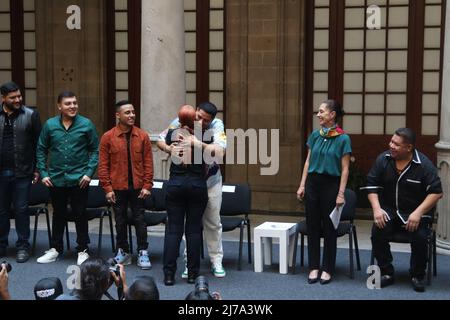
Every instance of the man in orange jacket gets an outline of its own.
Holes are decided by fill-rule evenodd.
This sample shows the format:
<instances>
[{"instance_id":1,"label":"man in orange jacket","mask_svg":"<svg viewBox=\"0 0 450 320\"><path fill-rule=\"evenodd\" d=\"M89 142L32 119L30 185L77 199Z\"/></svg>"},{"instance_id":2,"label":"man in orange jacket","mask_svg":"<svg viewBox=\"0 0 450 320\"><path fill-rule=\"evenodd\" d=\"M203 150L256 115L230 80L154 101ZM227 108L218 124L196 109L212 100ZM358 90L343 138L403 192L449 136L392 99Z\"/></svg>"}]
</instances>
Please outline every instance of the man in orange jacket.
<instances>
[{"instance_id":1,"label":"man in orange jacket","mask_svg":"<svg viewBox=\"0 0 450 320\"><path fill-rule=\"evenodd\" d=\"M151 145L148 133L134 125L136 116L133 105L128 101L121 101L116 104L116 116L118 123L116 127L105 133L102 137L100 144L98 175L108 201L112 205L115 215L117 238L117 253L115 257L117 263L125 265L131 264L132 257L129 253L129 244L127 240L127 218L128 204L131 208L133 221L136 229L137 245L139 254L137 262L138 266L145 270L152 268L149 258L147 236L147 228L144 218L144 200L149 197L153 184L153 161Z\"/></svg>"}]
</instances>

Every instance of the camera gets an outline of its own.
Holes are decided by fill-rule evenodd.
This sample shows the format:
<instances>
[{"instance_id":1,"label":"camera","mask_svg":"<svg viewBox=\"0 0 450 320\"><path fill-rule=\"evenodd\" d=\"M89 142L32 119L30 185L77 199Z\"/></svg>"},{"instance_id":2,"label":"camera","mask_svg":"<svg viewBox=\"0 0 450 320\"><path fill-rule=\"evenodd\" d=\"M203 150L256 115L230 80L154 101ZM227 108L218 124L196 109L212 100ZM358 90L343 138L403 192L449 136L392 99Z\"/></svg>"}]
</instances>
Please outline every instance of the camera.
<instances>
[{"instance_id":1,"label":"camera","mask_svg":"<svg viewBox=\"0 0 450 320\"><path fill-rule=\"evenodd\" d=\"M0 263L0 270L4 269L2 268L5 267L7 272L8 273L12 270L12 266L6 261L4 261Z\"/></svg>"},{"instance_id":2,"label":"camera","mask_svg":"<svg viewBox=\"0 0 450 320\"><path fill-rule=\"evenodd\" d=\"M192 291L186 296L185 300L222 300L220 293L216 292L209 293L209 287L207 279L205 276L198 276L195 281L195 289Z\"/></svg>"},{"instance_id":3,"label":"camera","mask_svg":"<svg viewBox=\"0 0 450 320\"><path fill-rule=\"evenodd\" d=\"M107 260L107 265L108 263L109 269L110 271L114 272L115 275L120 278L120 269L118 265L116 260L113 258L111 258ZM115 282L114 281L114 279L112 275L111 276L111 281Z\"/></svg>"},{"instance_id":4,"label":"camera","mask_svg":"<svg viewBox=\"0 0 450 320\"><path fill-rule=\"evenodd\" d=\"M202 291L210 293L209 292L209 287L207 279L205 276L198 276L195 281L195 290L198 291Z\"/></svg>"}]
</instances>

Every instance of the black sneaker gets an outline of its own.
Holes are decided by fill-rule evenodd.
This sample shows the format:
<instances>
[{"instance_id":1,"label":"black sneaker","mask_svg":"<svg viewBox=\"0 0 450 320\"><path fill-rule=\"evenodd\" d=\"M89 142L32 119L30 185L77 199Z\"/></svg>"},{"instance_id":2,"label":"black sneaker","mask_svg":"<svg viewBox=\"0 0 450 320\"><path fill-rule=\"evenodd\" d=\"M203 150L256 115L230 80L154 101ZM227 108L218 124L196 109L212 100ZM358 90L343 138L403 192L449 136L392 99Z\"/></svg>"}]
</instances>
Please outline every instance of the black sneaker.
<instances>
[{"instance_id":1,"label":"black sneaker","mask_svg":"<svg viewBox=\"0 0 450 320\"><path fill-rule=\"evenodd\" d=\"M380 283L382 289L383 288L391 285L394 284L394 277L390 275L383 275L382 277L381 275L381 279Z\"/></svg>"},{"instance_id":2,"label":"black sneaker","mask_svg":"<svg viewBox=\"0 0 450 320\"><path fill-rule=\"evenodd\" d=\"M412 277L411 279L411 283L413 287L414 291L419 292L424 292L425 290L425 285L423 281L423 279L420 279L416 277Z\"/></svg>"},{"instance_id":3,"label":"black sneaker","mask_svg":"<svg viewBox=\"0 0 450 320\"><path fill-rule=\"evenodd\" d=\"M23 249L19 249L17 252L16 257L16 262L19 263L23 263L27 262L30 256L27 250Z\"/></svg>"}]
</instances>

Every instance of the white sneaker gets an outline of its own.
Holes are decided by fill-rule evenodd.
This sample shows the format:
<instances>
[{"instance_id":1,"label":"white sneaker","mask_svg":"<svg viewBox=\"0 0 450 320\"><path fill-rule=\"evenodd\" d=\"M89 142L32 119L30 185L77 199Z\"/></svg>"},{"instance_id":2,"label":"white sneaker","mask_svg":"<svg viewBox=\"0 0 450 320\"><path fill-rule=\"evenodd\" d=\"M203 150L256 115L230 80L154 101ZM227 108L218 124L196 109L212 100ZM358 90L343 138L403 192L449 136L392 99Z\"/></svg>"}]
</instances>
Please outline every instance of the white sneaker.
<instances>
[{"instance_id":1,"label":"white sneaker","mask_svg":"<svg viewBox=\"0 0 450 320\"><path fill-rule=\"evenodd\" d=\"M214 262L212 265L212 271L215 277L220 278L222 278L226 276L226 273L224 268L223 267L221 262Z\"/></svg>"},{"instance_id":2,"label":"white sneaker","mask_svg":"<svg viewBox=\"0 0 450 320\"><path fill-rule=\"evenodd\" d=\"M132 261L132 258L131 254L124 252L123 249L119 248L116 255L114 259L115 259L118 264L126 265L130 265Z\"/></svg>"},{"instance_id":3,"label":"white sneaker","mask_svg":"<svg viewBox=\"0 0 450 320\"><path fill-rule=\"evenodd\" d=\"M85 261L89 258L89 254L87 253L87 249L82 252L79 252L78 254L77 265L79 266Z\"/></svg>"},{"instance_id":4,"label":"white sneaker","mask_svg":"<svg viewBox=\"0 0 450 320\"><path fill-rule=\"evenodd\" d=\"M45 254L37 259L37 263L41 263L42 264L54 262L56 261L59 254L55 248L51 248L50 250L46 251L45 250Z\"/></svg>"},{"instance_id":5,"label":"white sneaker","mask_svg":"<svg viewBox=\"0 0 450 320\"><path fill-rule=\"evenodd\" d=\"M142 270L147 270L151 269L152 266L150 261L148 251L146 250L140 250L137 262L137 266L141 267Z\"/></svg>"}]
</instances>

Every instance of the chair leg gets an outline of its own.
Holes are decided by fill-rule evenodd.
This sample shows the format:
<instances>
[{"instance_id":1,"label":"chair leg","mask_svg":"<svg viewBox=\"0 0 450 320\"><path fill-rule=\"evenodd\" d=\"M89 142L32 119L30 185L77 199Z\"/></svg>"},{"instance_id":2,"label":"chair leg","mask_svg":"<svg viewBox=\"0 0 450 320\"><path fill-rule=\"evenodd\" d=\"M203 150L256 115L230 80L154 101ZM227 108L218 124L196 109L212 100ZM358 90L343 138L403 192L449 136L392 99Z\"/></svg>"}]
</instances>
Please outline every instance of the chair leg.
<instances>
[{"instance_id":1,"label":"chair leg","mask_svg":"<svg viewBox=\"0 0 450 320\"><path fill-rule=\"evenodd\" d=\"M130 224L128 226L129 245L130 247L130 254L133 254L133 249L132 234L132 228Z\"/></svg>"},{"instance_id":2,"label":"chair leg","mask_svg":"<svg viewBox=\"0 0 450 320\"><path fill-rule=\"evenodd\" d=\"M35 253L36 242L37 232L38 220L40 213L39 211L35 213L35 221L34 225L33 240L31 252L33 256Z\"/></svg>"},{"instance_id":3,"label":"chair leg","mask_svg":"<svg viewBox=\"0 0 450 320\"><path fill-rule=\"evenodd\" d=\"M300 256L301 260L300 264L303 268L304 264L304 234L301 234L301 244L300 246L301 254Z\"/></svg>"},{"instance_id":4,"label":"chair leg","mask_svg":"<svg viewBox=\"0 0 450 320\"><path fill-rule=\"evenodd\" d=\"M353 226L353 236L355 248L355 252L357 265L357 270L360 271L361 269L360 259L358 243L357 237L356 228L357 227Z\"/></svg>"},{"instance_id":5,"label":"chair leg","mask_svg":"<svg viewBox=\"0 0 450 320\"><path fill-rule=\"evenodd\" d=\"M292 261L292 274L295 274L296 270L296 258L298 243L298 234L300 234L296 231L294 238L294 245Z\"/></svg>"},{"instance_id":6,"label":"chair leg","mask_svg":"<svg viewBox=\"0 0 450 320\"><path fill-rule=\"evenodd\" d=\"M98 248L97 255L100 256L101 254L102 244L102 240L103 222L103 212L101 218L100 216L99 229Z\"/></svg>"},{"instance_id":7,"label":"chair leg","mask_svg":"<svg viewBox=\"0 0 450 320\"><path fill-rule=\"evenodd\" d=\"M432 235L432 239L433 257L433 276L436 277L437 275L437 264L436 241L436 233L437 232L433 231Z\"/></svg>"},{"instance_id":8,"label":"chair leg","mask_svg":"<svg viewBox=\"0 0 450 320\"><path fill-rule=\"evenodd\" d=\"M47 232L49 243L49 248L51 248L51 231L50 222L49 213L47 209L45 209L46 222L47 226Z\"/></svg>"},{"instance_id":9,"label":"chair leg","mask_svg":"<svg viewBox=\"0 0 450 320\"><path fill-rule=\"evenodd\" d=\"M109 220L110 234L111 240L112 250L114 254L116 251L115 245L114 234L113 225L111 212L110 211L108 216Z\"/></svg>"},{"instance_id":10,"label":"chair leg","mask_svg":"<svg viewBox=\"0 0 450 320\"><path fill-rule=\"evenodd\" d=\"M239 272L241 270L242 254L243 238L243 224L241 224L240 227L240 234L239 249L239 253L238 268Z\"/></svg>"},{"instance_id":11,"label":"chair leg","mask_svg":"<svg viewBox=\"0 0 450 320\"><path fill-rule=\"evenodd\" d=\"M200 234L201 238L201 259L205 259L204 248L204 244L203 231L203 227L202 230Z\"/></svg>"},{"instance_id":12,"label":"chair leg","mask_svg":"<svg viewBox=\"0 0 450 320\"><path fill-rule=\"evenodd\" d=\"M432 266L433 256L433 251L432 234L431 237L428 238L427 245L427 254L428 258L427 267L427 284L428 286L431 285Z\"/></svg>"},{"instance_id":13,"label":"chair leg","mask_svg":"<svg viewBox=\"0 0 450 320\"><path fill-rule=\"evenodd\" d=\"M246 221L247 229L247 233L248 251L248 263L250 264L252 263L251 242L251 231L250 220L248 220Z\"/></svg>"},{"instance_id":14,"label":"chair leg","mask_svg":"<svg viewBox=\"0 0 450 320\"><path fill-rule=\"evenodd\" d=\"M166 222L163 222L165 226L165 230L164 233L166 239L168 235L168 220L164 221Z\"/></svg>"},{"instance_id":15,"label":"chair leg","mask_svg":"<svg viewBox=\"0 0 450 320\"><path fill-rule=\"evenodd\" d=\"M70 243L69 234L68 223L66 220L66 236L67 246L67 250L70 251Z\"/></svg>"},{"instance_id":16,"label":"chair leg","mask_svg":"<svg viewBox=\"0 0 450 320\"><path fill-rule=\"evenodd\" d=\"M353 253L353 235L352 230L350 230L349 235L349 249L350 267L350 278L353 279L354 279L354 270Z\"/></svg>"}]
</instances>

